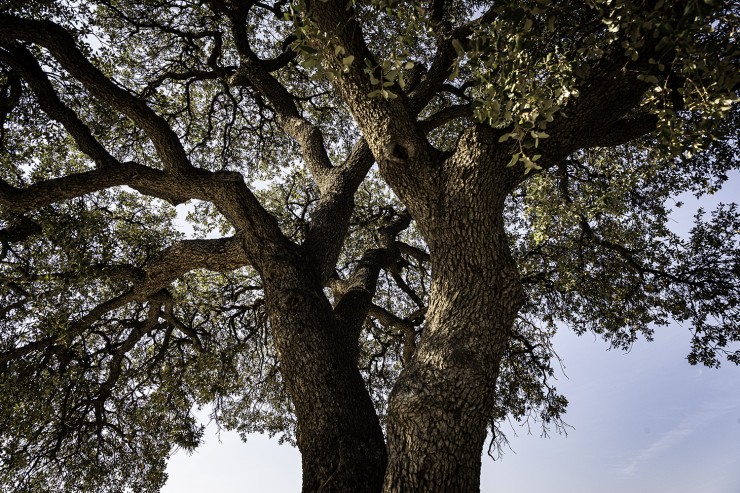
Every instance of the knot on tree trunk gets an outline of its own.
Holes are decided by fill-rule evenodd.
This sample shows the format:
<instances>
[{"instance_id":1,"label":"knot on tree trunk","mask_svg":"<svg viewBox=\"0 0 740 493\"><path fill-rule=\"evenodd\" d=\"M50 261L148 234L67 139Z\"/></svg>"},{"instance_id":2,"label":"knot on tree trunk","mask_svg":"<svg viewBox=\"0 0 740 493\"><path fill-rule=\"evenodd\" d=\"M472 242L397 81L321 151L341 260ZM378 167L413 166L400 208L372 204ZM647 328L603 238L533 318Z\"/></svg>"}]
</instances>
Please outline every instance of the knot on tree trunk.
<instances>
[{"instance_id":1,"label":"knot on tree trunk","mask_svg":"<svg viewBox=\"0 0 740 493\"><path fill-rule=\"evenodd\" d=\"M391 161L399 163L404 163L411 159L415 156L415 150L413 146L409 144L396 141L392 141L386 148L385 151L386 158Z\"/></svg>"}]
</instances>

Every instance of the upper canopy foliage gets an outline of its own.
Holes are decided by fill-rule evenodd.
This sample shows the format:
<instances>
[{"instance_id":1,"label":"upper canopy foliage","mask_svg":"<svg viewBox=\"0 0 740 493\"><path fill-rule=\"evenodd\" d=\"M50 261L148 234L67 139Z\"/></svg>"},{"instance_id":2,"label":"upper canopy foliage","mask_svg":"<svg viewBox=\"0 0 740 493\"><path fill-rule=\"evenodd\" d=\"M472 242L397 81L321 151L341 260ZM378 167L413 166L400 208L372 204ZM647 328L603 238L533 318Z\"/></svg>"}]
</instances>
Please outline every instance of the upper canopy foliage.
<instances>
[{"instance_id":1,"label":"upper canopy foliage","mask_svg":"<svg viewBox=\"0 0 740 493\"><path fill-rule=\"evenodd\" d=\"M173 446L196 447L202 430L192 415L193 407L213 403L220 424L244 432L294 433L293 409L282 385L266 315L258 244L268 238L285 238L298 245L324 245L333 224L349 219L325 270L327 296L336 301L371 249L392 247L393 259L384 263L361 339L359 364L381 416L395 378L421 336L433 265L416 224L373 167L375 148L356 100L410 114L431 147L443 157L466 145L464 130L488 127L520 183L507 202L505 220L528 299L507 349L491 426L508 416L558 422L567 402L551 385L552 334L561 326L598 333L620 348L672 321L684 322L694 332L689 362L717 366L723 357L739 364L740 215L735 204L699 214L688 237L670 230L671 198L688 191L698 197L717 190L738 167L738 5L714 0L681 2L609 0L557 1L350 1L347 6L364 38L351 44L343 24L330 31L313 16L327 5L321 1L152 0L6 1L0 7L0 409L0 482L18 491L156 491L164 481L164 461ZM194 238L187 238L173 206L188 201ZM370 88L357 97L352 88Z\"/></svg>"}]
</instances>

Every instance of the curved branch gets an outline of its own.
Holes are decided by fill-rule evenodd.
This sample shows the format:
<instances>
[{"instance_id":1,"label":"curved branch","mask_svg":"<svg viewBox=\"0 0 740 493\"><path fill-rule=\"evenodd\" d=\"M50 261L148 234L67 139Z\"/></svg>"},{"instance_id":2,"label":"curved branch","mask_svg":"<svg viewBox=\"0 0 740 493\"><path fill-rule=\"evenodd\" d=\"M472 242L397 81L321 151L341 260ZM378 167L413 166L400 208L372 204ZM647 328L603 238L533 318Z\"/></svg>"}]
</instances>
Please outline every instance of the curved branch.
<instances>
[{"instance_id":1,"label":"curved branch","mask_svg":"<svg viewBox=\"0 0 740 493\"><path fill-rule=\"evenodd\" d=\"M378 278L381 270L387 267L396 260L398 252L395 248L395 241L398 234L410 225L411 217L408 212L404 211L380 231L381 241L381 248L366 250L353 272L347 280L337 282L342 286L337 290L339 298L334 310L335 316L346 324L353 332L354 340L358 337L376 291Z\"/></svg>"},{"instance_id":2,"label":"curved branch","mask_svg":"<svg viewBox=\"0 0 740 493\"><path fill-rule=\"evenodd\" d=\"M425 132L429 132L453 120L461 118L473 119L473 111L470 105L455 105L449 106L435 113L424 120L420 121L420 125Z\"/></svg>"},{"instance_id":3,"label":"curved branch","mask_svg":"<svg viewBox=\"0 0 740 493\"><path fill-rule=\"evenodd\" d=\"M394 314L374 304L371 304L368 311L368 315L377 320L385 326L389 328L394 327L402 331L404 335L403 360L406 363L410 362L416 348L416 328L412 323L405 319L400 318Z\"/></svg>"},{"instance_id":4,"label":"curved branch","mask_svg":"<svg viewBox=\"0 0 740 493\"><path fill-rule=\"evenodd\" d=\"M275 72L285 67L297 57L297 52L291 48L291 44L296 40L296 35L290 35L281 43L282 51L277 57L270 59L262 59L260 62L263 68L269 72Z\"/></svg>"},{"instance_id":5,"label":"curved branch","mask_svg":"<svg viewBox=\"0 0 740 493\"><path fill-rule=\"evenodd\" d=\"M110 105L127 116L144 130L156 148L158 155L166 169L182 171L191 167L189 160L179 138L163 118L158 115L141 100L108 78L87 59L77 47L75 41L68 31L54 22L30 20L0 13L0 39L29 41L40 45L47 49L62 66L66 70L76 79L81 82L94 97Z\"/></svg>"},{"instance_id":6,"label":"curved branch","mask_svg":"<svg viewBox=\"0 0 740 493\"><path fill-rule=\"evenodd\" d=\"M23 47L15 45L0 49L0 60L15 68L22 76L34 92L43 111L53 119L61 123L73 138L81 151L91 157L100 167L117 162L102 145L95 139L90 130L79 118L76 113L64 104L58 96L51 83L39 64L30 51Z\"/></svg>"},{"instance_id":7,"label":"curved branch","mask_svg":"<svg viewBox=\"0 0 740 493\"><path fill-rule=\"evenodd\" d=\"M295 98L270 72L276 70L294 58L295 54L271 61L261 61L250 48L246 26L247 8L237 12L227 11L240 60L240 66L229 81L232 86L248 85L254 88L271 103L276 114L278 122L285 132L297 141L301 146L303 157L311 173L322 191L326 188L326 177L333 167L325 148L323 135L320 130L301 115L295 103Z\"/></svg>"},{"instance_id":8,"label":"curved branch","mask_svg":"<svg viewBox=\"0 0 740 493\"><path fill-rule=\"evenodd\" d=\"M12 350L0 353L0 365L24 356L32 352L51 347L58 344L69 344L93 324L108 313L136 301L144 301L153 297L173 281L187 272L200 268L216 271L230 270L250 264L242 248L242 240L238 236L208 240L185 240L177 243L164 250L155 258L141 269L143 273L128 291L99 304L70 325L64 333L62 342L55 336L43 338Z\"/></svg>"},{"instance_id":9,"label":"curved branch","mask_svg":"<svg viewBox=\"0 0 740 493\"><path fill-rule=\"evenodd\" d=\"M243 239L238 236L216 239L206 239L184 240L174 244L161 252L148 264L144 268L146 272L145 280L134 285L134 293L138 298L145 299L164 288L175 279L192 270L199 269L204 269L217 272L222 271L229 271L251 264L243 249Z\"/></svg>"},{"instance_id":10,"label":"curved branch","mask_svg":"<svg viewBox=\"0 0 740 493\"><path fill-rule=\"evenodd\" d=\"M151 195L167 200L175 204L183 202L192 197L185 194L179 194L176 188L171 190L168 185L174 184L178 181L168 177L164 172L130 162L126 162L86 172L73 174L36 183L24 188L16 188L0 179L0 205L15 213L22 213L41 208L54 203L81 196L111 187L123 185L129 185L135 188L145 190Z\"/></svg>"},{"instance_id":11,"label":"curved branch","mask_svg":"<svg viewBox=\"0 0 740 493\"><path fill-rule=\"evenodd\" d=\"M309 228L303 246L319 267L321 274L322 284L333 274L337 259L341 251L354 208L354 194L364 179L374 162L374 158L365 140L361 138L340 168L335 168L328 185L311 216Z\"/></svg>"},{"instance_id":12,"label":"curved branch","mask_svg":"<svg viewBox=\"0 0 740 493\"><path fill-rule=\"evenodd\" d=\"M443 86L449 77L456 55L450 38L439 41L437 52L428 71L422 78L420 82L409 95L409 99L412 110L415 115L422 111L435 95Z\"/></svg>"},{"instance_id":13,"label":"curved branch","mask_svg":"<svg viewBox=\"0 0 740 493\"><path fill-rule=\"evenodd\" d=\"M218 209L232 224L237 231L242 232L241 241L255 268L261 269L264 255L289 245L274 216L267 212L244 182L241 174L233 172L212 172L204 170L192 169L180 175L174 175L131 162L127 162L91 171L43 181L22 189L16 188L0 179L0 204L16 214L38 209L53 203L84 195L114 186L127 185L144 194L160 198L176 204L192 199L198 199L214 203Z\"/></svg>"}]
</instances>

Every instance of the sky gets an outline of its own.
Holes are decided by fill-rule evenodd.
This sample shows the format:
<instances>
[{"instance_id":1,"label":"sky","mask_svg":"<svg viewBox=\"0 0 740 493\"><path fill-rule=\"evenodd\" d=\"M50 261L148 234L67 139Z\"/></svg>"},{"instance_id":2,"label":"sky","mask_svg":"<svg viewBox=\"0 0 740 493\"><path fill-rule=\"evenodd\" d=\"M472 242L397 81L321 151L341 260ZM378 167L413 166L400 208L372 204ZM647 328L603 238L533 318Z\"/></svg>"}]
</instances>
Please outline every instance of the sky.
<instances>
[{"instance_id":1,"label":"sky","mask_svg":"<svg viewBox=\"0 0 740 493\"><path fill-rule=\"evenodd\" d=\"M481 479L481 493L531 493L543 491L550 493L652 493L669 491L673 493L740 493L740 367L725 362L719 370L689 365L685 358L689 350L689 329L675 324L656 330L654 342L638 341L630 351L609 350L606 343L590 334L579 336L564 328L554 338L555 349L564 361L564 372L559 373L556 386L570 401L565 419L572 427L566 436L556 435L542 439L537 428L509 430L511 448L501 460L494 461L484 454ZM235 433L223 432L217 437L212 425L207 431L204 444L191 455L181 452L174 454L168 465L169 480L162 493L248 492L295 493L300 491L300 455L296 449L261 435L251 435L244 444ZM720 193L683 208L674 217L676 232L687 231L695 209L699 204L710 210L715 203L736 201L740 183L740 173L736 172ZM690 203L690 197L679 197Z\"/></svg>"},{"instance_id":2,"label":"sky","mask_svg":"<svg viewBox=\"0 0 740 493\"><path fill-rule=\"evenodd\" d=\"M668 491L675 493L739 493L740 487L740 367L724 365L718 370L690 366L685 360L688 344L687 330L674 326L657 333L654 343L641 341L628 353L607 349L606 344L590 335L579 337L568 331L557 334L554 344L565 362L567 378L561 374L557 385L568 397L570 402L566 419L573 427L566 436L540 437L537 429L529 436L523 428L511 440L512 449L498 462L483 456L481 491L485 493L522 493L546 491L550 493L649 493ZM173 456L168 467L170 479L163 493L199 493L209 491L224 493L266 492L293 493L300 491L300 458L298 450L260 435L253 435L243 444L235 433L221 433L221 443L210 428L204 445L191 455L181 452Z\"/></svg>"}]
</instances>

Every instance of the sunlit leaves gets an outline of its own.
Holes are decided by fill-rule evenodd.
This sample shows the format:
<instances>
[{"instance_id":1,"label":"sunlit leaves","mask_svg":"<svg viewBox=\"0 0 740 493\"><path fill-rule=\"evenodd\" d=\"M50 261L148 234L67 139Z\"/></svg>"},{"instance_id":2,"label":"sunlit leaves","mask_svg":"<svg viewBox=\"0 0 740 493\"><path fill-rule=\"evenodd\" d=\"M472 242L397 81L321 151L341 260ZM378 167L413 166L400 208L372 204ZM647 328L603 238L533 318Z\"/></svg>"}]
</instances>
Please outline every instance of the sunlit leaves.
<instances>
[{"instance_id":1,"label":"sunlit leaves","mask_svg":"<svg viewBox=\"0 0 740 493\"><path fill-rule=\"evenodd\" d=\"M649 339L654 329L671 321L685 322L697 331L689 361L717 365L725 354L731 362L736 359L737 328L734 324L733 307L740 288L736 271L738 246L737 212L733 206L716 210L710 222L698 216L697 225L688 238L670 228L672 196L680 191L706 193L695 183L698 176L712 176L721 182L727 168L737 168L736 134L735 130L692 159L683 158L672 160L670 152L655 147L592 151L573 156L563 166L529 180L521 197L511 203L526 214L512 224L512 237L517 239L519 261L532 301L531 308L538 317L555 327L560 321L579 331L594 330L617 347L628 348L640 334Z\"/></svg>"},{"instance_id":2,"label":"sunlit leaves","mask_svg":"<svg viewBox=\"0 0 740 493\"><path fill-rule=\"evenodd\" d=\"M6 2L3 9L39 19L50 17L67 26L94 66L158 113L176 133L194 168L240 173L286 237L300 246L307 240L317 208L335 199L318 175L337 175L337 169L308 172L300 145L283 130L285 114L320 130L330 164L340 167L362 136L340 88L350 77L373 108L415 108L420 142L428 136L429 154L441 159L466 145L463 131L484 129L491 141L471 165L499 163L491 181L525 171L505 210L509 239L528 298L505 352L492 420L536 418L559 427L566 402L551 385L555 355L548 341L564 323L578 332L593 331L621 349L673 320L695 331L690 362L715 365L724 358L738 363L737 208L730 205L698 216L694 230L682 235L669 228L676 193L707 194L717 190L737 166L738 11L727 2L640 2L625 0L467 2L360 0L347 4L364 36L353 44L315 26L310 13L325 3L153 2L102 0L95 2ZM125 188L93 193L19 215L0 210L2 234L0 348L7 357L0 382L0 458L12 485L36 463L43 466L21 486L39 490L113 491L127 482L136 490L156 489L163 479L163 461L173 446L191 449L199 444L201 429L191 414L194 407L211 406L218 424L244 433L265 432L293 440L296 423L273 346L259 273L245 267L229 273L194 270L152 292L131 292L152 277L146 267L181 237L172 207ZM381 418L391 389L423 332L432 268L430 255L414 223L397 238L398 258L380 274L374 310L359 339L358 365ZM19 187L96 168L59 123L44 114L29 87L23 84L4 120L0 173L10 187ZM115 159L163 169L151 138L120 111L100 102L43 49L29 45L65 106L74 111ZM383 228L405 209L373 169L358 189L347 234L330 283L348 278L368 249L377 248ZM604 116L605 125L657 114L658 132L617 147L597 148L611 128L589 128L586 144L574 147L585 106L599 103L601 93L621 84L633 86L633 101ZM214 203L198 200L186 207L195 237L243 234ZM239 67L258 64L286 91L266 96L251 81L234 82ZM10 101L11 70L3 64L0 70L3 102ZM440 168L455 160L429 163L431 181L446 179ZM234 17L245 31L238 51L230 29ZM436 126L433 117L452 108L452 117ZM428 200L443 205L447 196Z\"/></svg>"}]
</instances>

